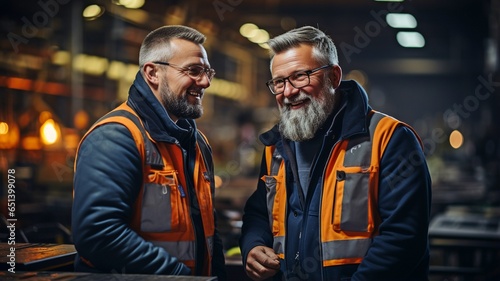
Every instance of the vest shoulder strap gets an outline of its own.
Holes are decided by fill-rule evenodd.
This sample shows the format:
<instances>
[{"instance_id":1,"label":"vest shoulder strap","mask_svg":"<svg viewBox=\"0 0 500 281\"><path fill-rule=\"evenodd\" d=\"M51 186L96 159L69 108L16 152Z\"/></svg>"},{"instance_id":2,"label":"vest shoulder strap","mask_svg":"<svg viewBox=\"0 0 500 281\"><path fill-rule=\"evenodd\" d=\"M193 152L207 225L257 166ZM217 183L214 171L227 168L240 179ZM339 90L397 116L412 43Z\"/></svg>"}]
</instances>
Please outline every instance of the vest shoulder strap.
<instances>
[{"instance_id":1,"label":"vest shoulder strap","mask_svg":"<svg viewBox=\"0 0 500 281\"><path fill-rule=\"evenodd\" d=\"M125 102L102 117L94 124L92 128L108 123L114 122L122 124L126 126L132 134L136 142L138 150L143 158L143 163L153 169L162 169L164 165L161 154L155 144L150 139L140 119L132 109ZM210 173L210 176L213 177L214 173L213 158L212 160L211 148L205 135L201 131L197 130L197 142L200 148L205 165ZM214 181L211 179L211 188L215 191ZM127 120L131 121L134 125L133 127ZM140 136L136 133L140 133Z\"/></svg>"},{"instance_id":2,"label":"vest shoulder strap","mask_svg":"<svg viewBox=\"0 0 500 281\"><path fill-rule=\"evenodd\" d=\"M348 142L344 158L344 167L351 167L358 166L363 168L367 168L374 164L377 165L384 152L387 145L396 127L403 123L385 114L373 110L370 113L370 119L368 128L369 134L349 139Z\"/></svg>"},{"instance_id":3,"label":"vest shoulder strap","mask_svg":"<svg viewBox=\"0 0 500 281\"><path fill-rule=\"evenodd\" d=\"M163 168L164 164L160 153L158 149L154 143L150 140L146 131L142 123L139 118L133 113L127 110L123 109L117 108L99 119L98 124L103 124L107 123L114 122L120 123L126 126L132 134L132 135L137 134L137 129L141 137L140 141L136 136L135 138L138 150L143 158L143 163L148 166L154 169L159 169ZM131 121L135 126L133 127L126 123L122 122L118 119L112 117L123 117ZM143 143L143 146L140 144Z\"/></svg>"},{"instance_id":4,"label":"vest shoulder strap","mask_svg":"<svg viewBox=\"0 0 500 281\"><path fill-rule=\"evenodd\" d=\"M142 169L144 184L148 179L148 175L154 170L162 170L171 163L164 162L163 158L170 159L165 155L161 155L160 150L155 142L150 136L139 116L135 113L133 109L124 102L119 106L100 118L88 131L82 140L96 127L111 123L117 123L125 126L130 132L134 140L142 160ZM203 173L205 180L209 180L211 189L212 199L215 194L214 167L212 156L212 150L205 135L201 131L197 130L196 134L196 138L199 150L207 171L206 173ZM135 200L141 204L141 199ZM140 216L138 218L140 224ZM159 147L163 149L160 145Z\"/></svg>"}]
</instances>

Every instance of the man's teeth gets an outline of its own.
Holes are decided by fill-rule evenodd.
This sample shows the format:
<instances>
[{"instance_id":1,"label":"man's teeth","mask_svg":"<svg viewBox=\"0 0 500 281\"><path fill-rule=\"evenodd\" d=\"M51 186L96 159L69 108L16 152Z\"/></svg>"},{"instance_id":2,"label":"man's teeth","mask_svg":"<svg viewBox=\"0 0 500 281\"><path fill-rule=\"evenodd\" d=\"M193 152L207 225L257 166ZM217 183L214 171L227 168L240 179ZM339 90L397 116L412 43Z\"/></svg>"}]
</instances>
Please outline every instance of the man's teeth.
<instances>
[{"instance_id":1,"label":"man's teeth","mask_svg":"<svg viewBox=\"0 0 500 281\"><path fill-rule=\"evenodd\" d=\"M294 102L290 103L290 105L295 106L296 105L298 105L304 102L302 101L297 101L299 102Z\"/></svg>"}]
</instances>

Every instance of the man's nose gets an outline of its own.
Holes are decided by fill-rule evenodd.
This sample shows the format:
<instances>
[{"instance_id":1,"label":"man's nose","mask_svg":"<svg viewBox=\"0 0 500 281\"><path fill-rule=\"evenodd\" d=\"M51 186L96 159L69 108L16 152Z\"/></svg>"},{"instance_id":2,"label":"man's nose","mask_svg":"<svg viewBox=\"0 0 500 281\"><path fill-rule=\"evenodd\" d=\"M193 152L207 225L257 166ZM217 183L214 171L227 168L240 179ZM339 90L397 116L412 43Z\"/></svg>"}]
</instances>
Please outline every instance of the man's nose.
<instances>
[{"instance_id":1,"label":"man's nose","mask_svg":"<svg viewBox=\"0 0 500 281\"><path fill-rule=\"evenodd\" d=\"M285 79L284 82L284 88L283 95L286 97L292 96L297 94L299 93L299 89L295 88L292 84L289 79ZM287 84L288 81L288 86Z\"/></svg>"},{"instance_id":2,"label":"man's nose","mask_svg":"<svg viewBox=\"0 0 500 281\"><path fill-rule=\"evenodd\" d=\"M206 73L204 73L196 80L196 84L201 87L203 88L207 88L211 85L211 81Z\"/></svg>"}]
</instances>

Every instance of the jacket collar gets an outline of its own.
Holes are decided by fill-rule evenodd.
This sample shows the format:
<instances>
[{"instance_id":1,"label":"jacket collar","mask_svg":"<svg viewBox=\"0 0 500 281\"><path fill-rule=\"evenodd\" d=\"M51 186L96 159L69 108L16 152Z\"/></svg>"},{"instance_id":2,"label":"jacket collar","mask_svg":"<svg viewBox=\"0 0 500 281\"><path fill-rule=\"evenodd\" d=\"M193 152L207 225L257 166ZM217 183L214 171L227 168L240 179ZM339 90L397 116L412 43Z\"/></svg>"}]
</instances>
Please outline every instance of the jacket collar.
<instances>
[{"instance_id":1,"label":"jacket collar","mask_svg":"<svg viewBox=\"0 0 500 281\"><path fill-rule=\"evenodd\" d=\"M157 141L176 142L177 139L182 144L191 138L196 130L196 125L193 119L179 119L176 124L169 116L165 108L154 95L149 86L145 81L140 72L138 72L134 81L129 91L129 95L127 103L130 106L137 112L143 122L146 129L152 138Z\"/></svg>"},{"instance_id":2,"label":"jacket collar","mask_svg":"<svg viewBox=\"0 0 500 281\"><path fill-rule=\"evenodd\" d=\"M331 116L326 120L335 122L327 127L341 126L340 139L345 139L357 134L368 133L367 116L371 109L368 103L368 97L364 89L355 81L351 80L341 81L340 87L337 89L337 93L342 95L340 110L344 110L342 120L337 120ZM272 129L260 135L259 138L263 144L267 146L272 145L282 146L282 138L279 132L278 125L275 125ZM324 130L319 130L320 133L324 133ZM335 112L331 114L338 114Z\"/></svg>"}]
</instances>

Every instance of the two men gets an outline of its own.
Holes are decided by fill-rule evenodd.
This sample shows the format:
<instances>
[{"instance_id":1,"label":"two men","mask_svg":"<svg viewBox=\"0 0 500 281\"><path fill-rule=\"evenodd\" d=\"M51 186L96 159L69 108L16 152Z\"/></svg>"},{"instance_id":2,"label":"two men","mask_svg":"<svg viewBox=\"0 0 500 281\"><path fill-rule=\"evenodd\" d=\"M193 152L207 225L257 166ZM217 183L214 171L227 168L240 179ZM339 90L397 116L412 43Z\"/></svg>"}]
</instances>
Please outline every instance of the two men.
<instances>
[{"instance_id":1,"label":"two men","mask_svg":"<svg viewBox=\"0 0 500 281\"><path fill-rule=\"evenodd\" d=\"M306 26L288 32L270 40L272 80L266 83L275 96L281 114L280 123L260 137L265 146L258 188L246 203L240 245L247 275L258 280L427 280L429 257L427 231L429 220L431 190L430 178L418 136L409 126L391 117L375 111L369 106L366 92L354 81L343 81L335 46L330 38L318 29ZM204 37L188 27L172 26L157 29L147 36L141 48L139 62L141 68L131 88L127 102L101 119L84 138L79 148L76 163L73 215L73 231L75 244L78 251L77 270L94 271L183 275L215 275L225 281L224 261L221 242L217 234L213 209L213 169L208 145L193 120L202 114L201 99L214 74L202 45Z\"/></svg>"}]
</instances>

